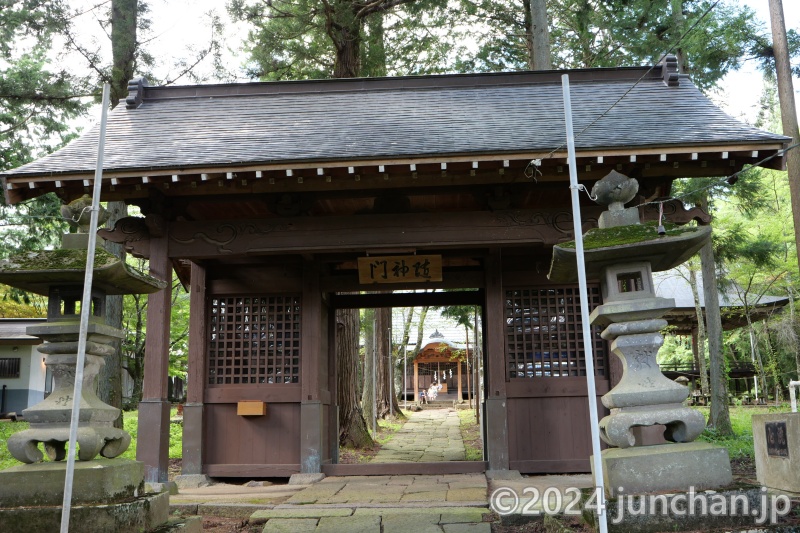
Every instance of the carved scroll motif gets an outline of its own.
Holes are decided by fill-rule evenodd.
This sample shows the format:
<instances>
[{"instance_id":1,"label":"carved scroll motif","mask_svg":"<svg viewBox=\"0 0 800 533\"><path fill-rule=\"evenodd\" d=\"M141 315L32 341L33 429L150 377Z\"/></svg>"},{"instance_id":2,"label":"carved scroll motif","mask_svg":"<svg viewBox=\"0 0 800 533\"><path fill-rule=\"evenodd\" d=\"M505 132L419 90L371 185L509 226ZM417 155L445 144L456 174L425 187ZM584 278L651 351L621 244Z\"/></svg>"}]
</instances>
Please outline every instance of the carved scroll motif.
<instances>
[{"instance_id":1,"label":"carved scroll motif","mask_svg":"<svg viewBox=\"0 0 800 533\"><path fill-rule=\"evenodd\" d=\"M98 231L98 236L108 241L121 244L127 253L139 258L149 258L150 252L150 233L144 218L138 217L124 217L117 222L112 229L102 229Z\"/></svg>"},{"instance_id":2,"label":"carved scroll motif","mask_svg":"<svg viewBox=\"0 0 800 533\"><path fill-rule=\"evenodd\" d=\"M287 224L266 224L246 223L240 224L226 223L218 226L211 232L196 232L189 236L180 236L174 229L170 234L170 239L180 244L187 245L203 242L216 247L216 252L220 254L232 254L242 248L245 253L253 251L253 248L245 244L250 237L262 236L278 231L285 231L289 228Z\"/></svg>"},{"instance_id":3,"label":"carved scroll motif","mask_svg":"<svg viewBox=\"0 0 800 533\"><path fill-rule=\"evenodd\" d=\"M495 212L493 221L508 226L536 226L542 242L546 244L555 244L573 238L574 231L572 214L568 211L552 212L508 211L504 212ZM597 227L597 218L591 212L588 216L584 216L583 231Z\"/></svg>"}]
</instances>

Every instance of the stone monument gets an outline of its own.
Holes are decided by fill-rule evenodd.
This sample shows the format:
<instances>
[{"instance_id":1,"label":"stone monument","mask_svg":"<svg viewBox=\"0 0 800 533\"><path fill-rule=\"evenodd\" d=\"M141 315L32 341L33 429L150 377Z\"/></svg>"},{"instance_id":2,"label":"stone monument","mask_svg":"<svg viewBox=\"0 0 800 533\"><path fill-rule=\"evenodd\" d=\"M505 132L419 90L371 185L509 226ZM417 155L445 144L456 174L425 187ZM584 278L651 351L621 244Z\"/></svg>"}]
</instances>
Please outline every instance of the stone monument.
<instances>
[{"instance_id":1,"label":"stone monument","mask_svg":"<svg viewBox=\"0 0 800 533\"><path fill-rule=\"evenodd\" d=\"M88 196L62 208L62 213L83 232L64 235L61 249L23 254L0 262L0 282L48 297L47 322L28 327L26 332L45 341L39 350L46 355L45 363L55 378L55 389L45 400L23 411L23 418L30 423L30 429L12 435L8 441L9 453L25 464L0 471L0 531L59 531L68 446L80 327L80 312L88 245ZM112 341L123 338L124 332L104 323L105 295L155 292L166 287L166 282L138 272L99 246L96 251L83 381L81 385L80 412L77 439L79 448L74 477L70 531L105 531L138 532L153 529L167 520L169 494L145 495L143 463L116 458L128 448L131 439L127 432L112 426L120 411L102 402L96 395L96 379L106 357L113 354ZM45 453L50 462L42 462Z\"/></svg>"},{"instance_id":2,"label":"stone monument","mask_svg":"<svg viewBox=\"0 0 800 533\"><path fill-rule=\"evenodd\" d=\"M587 279L600 278L603 301L590 315L592 325L604 327L601 336L610 343L611 351L622 361L623 373L618 384L600 399L611 412L599 422L601 439L611 447L602 451L603 471L607 495L614 496L622 489L626 494L670 490L707 489L725 486L732 481L729 457L725 449L705 443L694 443L706 424L701 413L682 404L689 394L688 388L665 378L655 359L663 340L660 331L668 325L662 316L676 305L673 299L656 297L651 272L666 270L679 265L699 250L710 238L710 227L669 229L639 224L638 209L624 207L638 192L637 181L613 171L594 186L591 197L610 208L599 218L599 227L585 235L585 261ZM577 278L575 250L567 245L556 245L549 278L558 282L575 282ZM665 426L664 436L668 444L645 446L638 445L633 431L636 427Z\"/></svg>"},{"instance_id":3,"label":"stone monument","mask_svg":"<svg viewBox=\"0 0 800 533\"><path fill-rule=\"evenodd\" d=\"M800 440L800 413L796 412L757 414L752 416L752 424L757 478L758 482L767 487L796 495L800 493Z\"/></svg>"}]
</instances>

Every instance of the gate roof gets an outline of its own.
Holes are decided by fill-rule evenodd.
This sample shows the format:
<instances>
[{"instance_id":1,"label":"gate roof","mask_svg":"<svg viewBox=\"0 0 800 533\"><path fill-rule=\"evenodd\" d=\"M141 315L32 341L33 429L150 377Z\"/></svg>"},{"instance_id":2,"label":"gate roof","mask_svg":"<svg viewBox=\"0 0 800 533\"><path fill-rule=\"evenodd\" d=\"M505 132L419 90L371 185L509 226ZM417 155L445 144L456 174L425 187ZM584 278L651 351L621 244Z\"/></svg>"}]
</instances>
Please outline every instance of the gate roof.
<instances>
[{"instance_id":1,"label":"gate roof","mask_svg":"<svg viewBox=\"0 0 800 533\"><path fill-rule=\"evenodd\" d=\"M144 81L132 82L126 105L119 105L109 114L104 174L111 179L104 189L104 200L145 196L144 188L173 189L165 194L202 194L209 182L243 179L272 184L285 180L319 180L318 187L355 176L375 176L387 179L400 171L420 177L435 164L436 173L462 165L467 172L508 169L507 177L532 177L535 171L527 165L533 159L543 159L540 175L566 181L565 162L566 149L561 74L569 73L579 165L608 163L612 158L629 163L649 157L654 166L703 164L703 175L723 175L730 170L724 159L737 159L737 164L754 163L784 147L787 138L750 127L725 114L671 66L508 73L162 87L148 87ZM61 150L1 175L8 201L16 202L54 190L67 199L82 195L93 176L99 130L97 126ZM773 167L783 166L780 157L770 163ZM218 194L216 186L207 193Z\"/></svg>"}]
</instances>

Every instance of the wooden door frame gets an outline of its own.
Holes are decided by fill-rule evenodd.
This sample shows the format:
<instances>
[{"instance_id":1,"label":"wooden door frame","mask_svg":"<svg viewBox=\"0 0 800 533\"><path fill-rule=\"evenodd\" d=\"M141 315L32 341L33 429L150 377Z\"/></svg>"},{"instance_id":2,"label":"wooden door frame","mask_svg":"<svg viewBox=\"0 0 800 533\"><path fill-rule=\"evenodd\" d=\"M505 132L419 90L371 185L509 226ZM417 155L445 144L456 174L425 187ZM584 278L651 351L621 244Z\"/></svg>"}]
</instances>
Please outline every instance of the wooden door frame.
<instances>
[{"instance_id":1,"label":"wooden door frame","mask_svg":"<svg viewBox=\"0 0 800 533\"><path fill-rule=\"evenodd\" d=\"M425 305L476 305L485 310L485 289L479 288L473 291L414 293L328 294L330 320L335 320L336 309L361 309L405 307L415 307ZM488 469L487 461L449 461L444 462L394 463L340 464L322 464L322 472L327 475L429 475L463 474L470 473L483 473ZM330 435L336 435L331 444L331 448L335 445L338 451L338 416L333 412L330 421L332 430ZM333 386L331 392L332 399L337 397L336 369L332 373ZM329 356L335 363L335 340L329 344ZM425 288L441 288L434 284L426 284ZM485 356L486 352L482 349L483 364L486 365ZM338 405L332 403L333 410L338 410ZM486 445L486 435L484 431L484 450ZM481 314L485 321L485 311ZM388 290L383 285L381 289Z\"/></svg>"}]
</instances>

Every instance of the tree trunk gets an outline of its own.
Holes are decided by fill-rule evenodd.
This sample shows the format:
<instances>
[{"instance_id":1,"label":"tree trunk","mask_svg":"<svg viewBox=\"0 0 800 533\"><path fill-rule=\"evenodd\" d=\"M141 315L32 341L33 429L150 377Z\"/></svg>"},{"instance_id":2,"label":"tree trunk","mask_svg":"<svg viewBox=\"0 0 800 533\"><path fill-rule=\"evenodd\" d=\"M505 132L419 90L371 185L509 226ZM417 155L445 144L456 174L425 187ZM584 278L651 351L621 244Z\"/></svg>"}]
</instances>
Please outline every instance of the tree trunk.
<instances>
[{"instance_id":1,"label":"tree trunk","mask_svg":"<svg viewBox=\"0 0 800 533\"><path fill-rule=\"evenodd\" d=\"M789 305L791 318L792 336L794 348L797 375L796 376L796 380L800 380L800 346L798 346L798 340L800 340L800 335L798 335L798 326L795 321L795 300L793 291L790 286L788 290L790 300Z\"/></svg>"},{"instance_id":2,"label":"tree trunk","mask_svg":"<svg viewBox=\"0 0 800 533\"><path fill-rule=\"evenodd\" d=\"M478 356L479 351L478 348L478 312L476 306L474 313L473 359L474 363L474 385L473 389L475 398L475 409L476 423L480 422L481 397L480 392L480 360Z\"/></svg>"},{"instance_id":3,"label":"tree trunk","mask_svg":"<svg viewBox=\"0 0 800 533\"><path fill-rule=\"evenodd\" d=\"M357 372L359 357L359 326L358 309L342 309L336 311L337 333L336 340L337 380L337 398L339 418L339 445L360 448L371 447L374 443L369 434L362 410L359 404Z\"/></svg>"},{"instance_id":4,"label":"tree trunk","mask_svg":"<svg viewBox=\"0 0 800 533\"><path fill-rule=\"evenodd\" d=\"M144 326L147 303L147 298L138 294L134 294L130 296L133 300L134 304L133 308L134 312L133 317L128 319L134 321L133 326L126 320L127 329L133 332L133 337L128 339L130 342L130 347L125 353L124 359L125 363L124 368L133 382L133 389L131 395L131 403L136 406L142 401L144 358L145 354L144 345L145 339Z\"/></svg>"},{"instance_id":5,"label":"tree trunk","mask_svg":"<svg viewBox=\"0 0 800 533\"><path fill-rule=\"evenodd\" d=\"M527 68L530 70L534 70L534 60L533 52L534 48L533 37L533 27L531 5L531 0L523 0L524 25L526 38L525 41L527 61Z\"/></svg>"},{"instance_id":6,"label":"tree trunk","mask_svg":"<svg viewBox=\"0 0 800 533\"><path fill-rule=\"evenodd\" d=\"M800 133L793 87L790 59L782 4L781 0L769 0L770 17L773 37L773 48L775 60L783 134L793 139L790 144L795 145L800 143ZM800 147L789 151L786 155L788 175L792 208L796 249L800 255ZM800 361L797 368L800 372Z\"/></svg>"},{"instance_id":7,"label":"tree trunk","mask_svg":"<svg viewBox=\"0 0 800 533\"><path fill-rule=\"evenodd\" d=\"M762 326L769 364L769 368L773 383L773 388L775 391L774 401L778 404L782 401L782 390L781 375L778 368L780 368L778 358L776 353L772 346L772 343L770 337L770 332L767 320L762 320Z\"/></svg>"},{"instance_id":8,"label":"tree trunk","mask_svg":"<svg viewBox=\"0 0 800 533\"><path fill-rule=\"evenodd\" d=\"M552 67L551 62L550 41L548 19L546 5L546 0L530 0L531 20L532 60L532 70L550 70Z\"/></svg>"},{"instance_id":9,"label":"tree trunk","mask_svg":"<svg viewBox=\"0 0 800 533\"><path fill-rule=\"evenodd\" d=\"M114 353L104 358L105 363L98 376L98 396L102 401L115 408L122 409L122 364L121 341L117 340L111 344ZM109 326L119 329L123 329L123 295L118 295L106 296L106 304L105 321ZM127 205L123 202L108 202L107 207L110 216L106 224L106 228L113 228L116 222L127 215ZM104 241L103 245L106 250L118 257L124 262L126 254L122 245L108 241ZM114 422L114 427L123 429L123 416L121 411L119 416Z\"/></svg>"},{"instance_id":10,"label":"tree trunk","mask_svg":"<svg viewBox=\"0 0 800 533\"><path fill-rule=\"evenodd\" d=\"M727 379L724 368L724 361L722 349L722 329L714 255L712 245L710 241L701 248L700 252L707 326L709 354L711 403L710 407L709 426L715 427L721 435L733 435L730 419L727 392ZM702 206L707 209L707 204Z\"/></svg>"},{"instance_id":11,"label":"tree trunk","mask_svg":"<svg viewBox=\"0 0 800 533\"><path fill-rule=\"evenodd\" d=\"M751 347L751 359L755 362L757 371L756 379L759 380L762 395L765 402L768 400L768 388L765 367L764 369L763 358L760 351L754 325L749 314L745 308L745 314Z\"/></svg>"},{"instance_id":12,"label":"tree trunk","mask_svg":"<svg viewBox=\"0 0 800 533\"><path fill-rule=\"evenodd\" d=\"M689 282L692 292L694 300L698 326L696 362L697 362L700 375L701 387L701 392L705 398L709 393L708 370L706 363L705 353L706 343L706 333L705 320L697 286L697 281L695 269L689 267Z\"/></svg>"},{"instance_id":13,"label":"tree trunk","mask_svg":"<svg viewBox=\"0 0 800 533\"><path fill-rule=\"evenodd\" d=\"M376 393L377 403L376 409L378 418L383 419L390 417L404 417L399 408L394 391L392 372L393 359L389 348L391 317L391 308L380 308L375 311L375 321L377 361L377 389Z\"/></svg>"},{"instance_id":14,"label":"tree trunk","mask_svg":"<svg viewBox=\"0 0 800 533\"><path fill-rule=\"evenodd\" d=\"M137 22L138 0L111 0L111 34L112 56L112 71L111 94L112 108L118 104L119 100L126 97L128 81L133 78L135 71L135 55L137 47Z\"/></svg>"},{"instance_id":15,"label":"tree trunk","mask_svg":"<svg viewBox=\"0 0 800 533\"><path fill-rule=\"evenodd\" d=\"M334 41L335 45L335 49L334 78L355 78L360 76L360 54L361 38L359 28L359 24L355 24L355 28L340 28L337 37Z\"/></svg>"},{"instance_id":16,"label":"tree trunk","mask_svg":"<svg viewBox=\"0 0 800 533\"><path fill-rule=\"evenodd\" d=\"M671 34L673 42L677 43L683 33L683 29L685 21L685 16L683 13L683 8L684 0L671 0L672 22L672 26L673 26ZM688 73L688 68L685 53L682 47L677 46L672 50L677 59L679 71L682 73Z\"/></svg>"},{"instance_id":17,"label":"tree trunk","mask_svg":"<svg viewBox=\"0 0 800 533\"><path fill-rule=\"evenodd\" d=\"M366 309L363 318L365 343L364 344L364 361L363 382L361 404L368 428L374 428L375 398L375 357L374 320L375 310L371 309Z\"/></svg>"},{"instance_id":18,"label":"tree trunk","mask_svg":"<svg viewBox=\"0 0 800 533\"><path fill-rule=\"evenodd\" d=\"M118 104L119 100L127 95L128 80L132 78L135 66L135 52L137 44L137 18L138 0L111 0L111 35L112 57L111 103L112 109ZM98 395L101 400L118 409L122 409L121 341L113 341L114 354L105 358L105 363L98 376ZM122 329L123 295L106 296L106 306L105 321L111 327ZM107 207L110 217L106 224L106 228L112 228L116 222L127 215L127 205L123 202L108 202ZM102 244L106 250L118 257L124 262L126 254L122 245L106 241ZM114 426L121 429L124 425L122 412L114 422Z\"/></svg>"},{"instance_id":19,"label":"tree trunk","mask_svg":"<svg viewBox=\"0 0 800 533\"><path fill-rule=\"evenodd\" d=\"M429 306L423 306L420 312L420 316L418 324L417 336L415 348L415 355L418 354L423 347L423 343L424 325L429 308Z\"/></svg>"}]
</instances>

